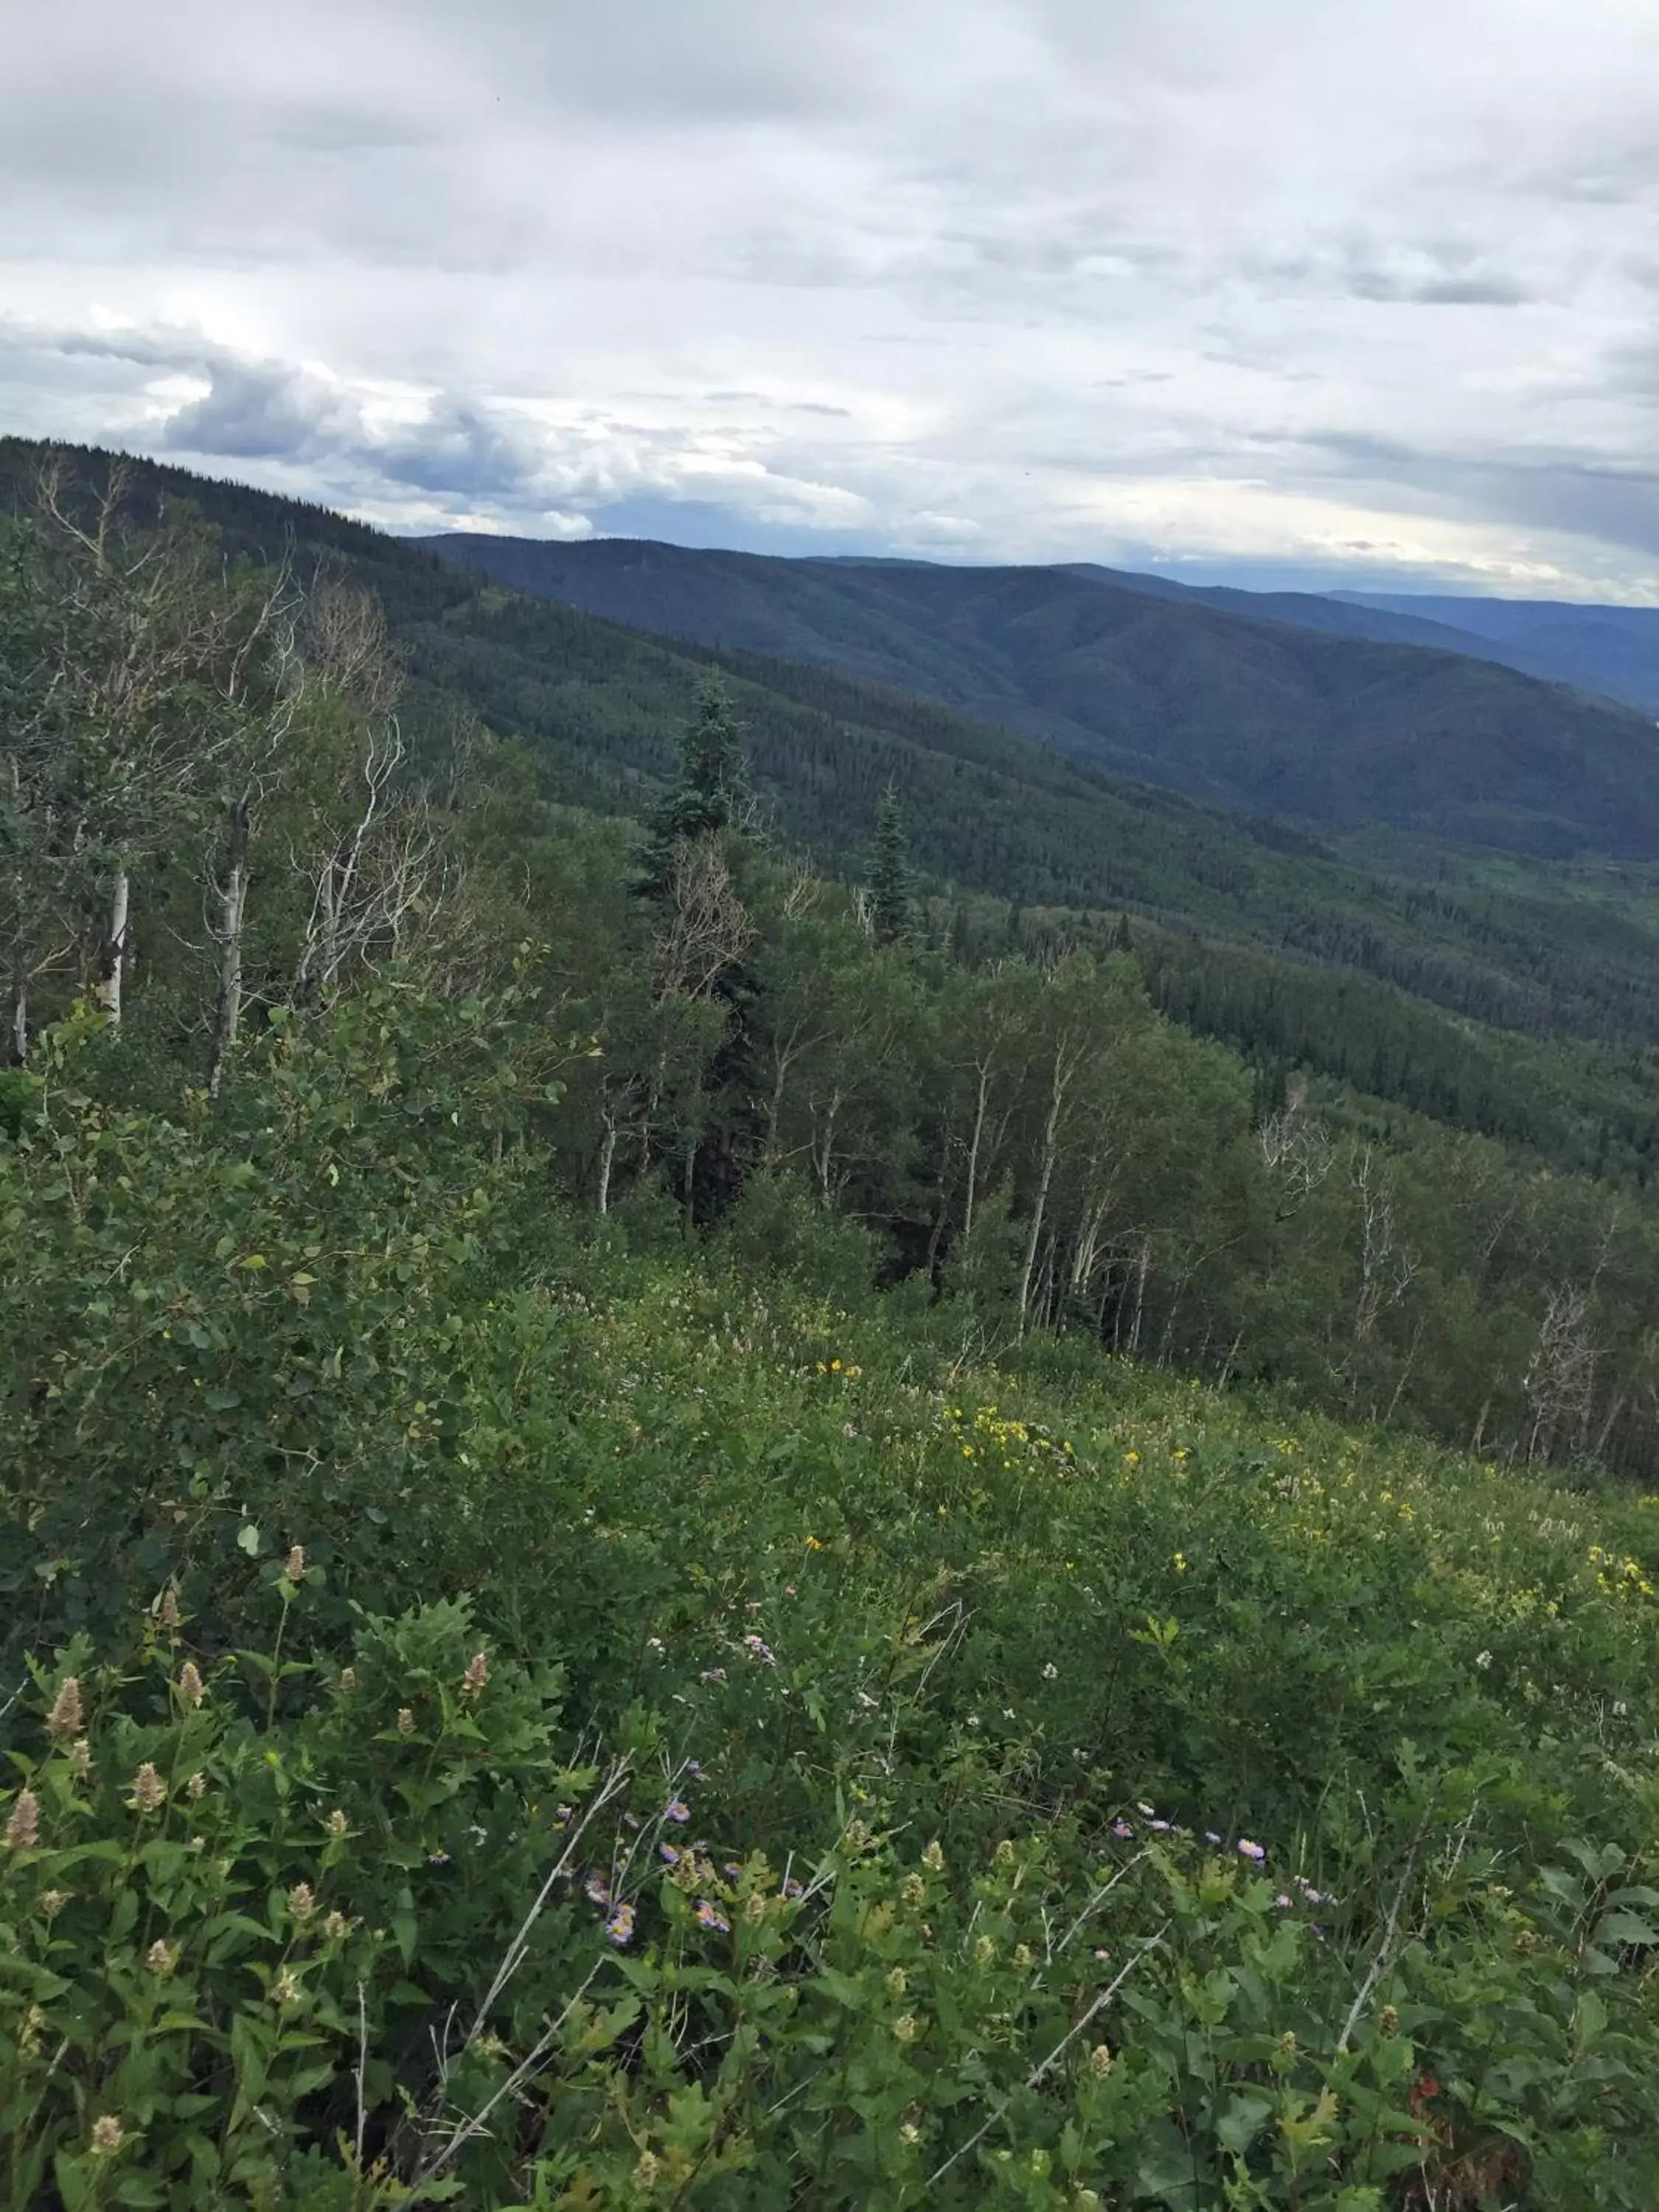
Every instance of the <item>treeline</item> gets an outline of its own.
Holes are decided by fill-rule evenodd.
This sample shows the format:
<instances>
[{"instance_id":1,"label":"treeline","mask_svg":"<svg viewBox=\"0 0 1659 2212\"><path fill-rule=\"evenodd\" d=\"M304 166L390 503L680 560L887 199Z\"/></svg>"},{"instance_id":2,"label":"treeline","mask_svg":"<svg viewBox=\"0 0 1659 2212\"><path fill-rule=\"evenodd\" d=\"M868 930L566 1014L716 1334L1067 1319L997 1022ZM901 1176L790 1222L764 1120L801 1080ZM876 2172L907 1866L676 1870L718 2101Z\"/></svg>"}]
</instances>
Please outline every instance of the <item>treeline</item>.
<instances>
[{"instance_id":1,"label":"treeline","mask_svg":"<svg viewBox=\"0 0 1659 2212\"><path fill-rule=\"evenodd\" d=\"M740 724L718 682L706 687L683 737L675 781L640 786L646 826L549 802L529 754L407 690L374 601L337 583L234 561L188 515L134 530L114 485L90 492L60 478L0 544L1 896L12 1126L48 1094L37 1038L76 1003L106 1097L172 1115L253 1077L249 1039L272 1024L320 1021L371 976L395 979L407 1005L469 1007L466 1108L486 1148L534 1148L548 1194L636 1240L712 1237L740 1260L882 1277L902 1297L953 1300L968 1346L989 1352L1036 1330L1062 1330L1200 1375L1270 1382L1356 1418L1406 1421L1512 1460L1592 1458L1644 1475L1659 1439L1659 1222L1638 1195L1517 1158L1502 1145L1384 1106L1304 1073L1315 1022L1344 1034L1340 987L1320 977L1277 1032L1238 956L1176 951L1111 919L1088 931L918 890L897 796L863 815L864 885L832 881L762 833Z\"/></svg>"}]
</instances>

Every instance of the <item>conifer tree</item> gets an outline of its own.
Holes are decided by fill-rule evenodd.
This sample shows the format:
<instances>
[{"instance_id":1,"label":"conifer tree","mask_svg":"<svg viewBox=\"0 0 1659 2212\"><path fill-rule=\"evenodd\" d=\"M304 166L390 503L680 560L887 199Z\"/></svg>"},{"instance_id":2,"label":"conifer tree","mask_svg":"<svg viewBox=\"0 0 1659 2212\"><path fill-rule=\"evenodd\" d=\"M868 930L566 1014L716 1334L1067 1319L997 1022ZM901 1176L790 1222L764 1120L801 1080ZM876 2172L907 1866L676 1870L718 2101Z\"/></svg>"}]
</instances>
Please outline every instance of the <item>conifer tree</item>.
<instances>
[{"instance_id":1,"label":"conifer tree","mask_svg":"<svg viewBox=\"0 0 1659 2212\"><path fill-rule=\"evenodd\" d=\"M677 848L741 823L748 796L745 768L738 725L723 684L717 675L709 675L699 687L693 714L680 740L678 782L653 815L641 889L650 896L660 896L672 878Z\"/></svg>"},{"instance_id":2,"label":"conifer tree","mask_svg":"<svg viewBox=\"0 0 1659 2212\"><path fill-rule=\"evenodd\" d=\"M871 925L877 939L889 943L908 935L915 923L914 896L908 831L900 802L890 783L880 795L869 884Z\"/></svg>"}]
</instances>

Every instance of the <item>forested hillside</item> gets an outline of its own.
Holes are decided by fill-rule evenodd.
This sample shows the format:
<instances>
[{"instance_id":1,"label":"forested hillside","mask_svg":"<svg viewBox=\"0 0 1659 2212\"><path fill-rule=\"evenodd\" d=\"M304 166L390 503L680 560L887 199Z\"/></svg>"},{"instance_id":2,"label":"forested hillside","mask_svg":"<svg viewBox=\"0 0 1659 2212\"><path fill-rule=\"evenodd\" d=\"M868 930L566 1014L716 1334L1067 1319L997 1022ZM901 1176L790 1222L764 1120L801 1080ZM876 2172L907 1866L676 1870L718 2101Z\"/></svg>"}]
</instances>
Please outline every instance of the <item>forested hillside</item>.
<instances>
[{"instance_id":1,"label":"forested hillside","mask_svg":"<svg viewBox=\"0 0 1659 2212\"><path fill-rule=\"evenodd\" d=\"M1651 860L1659 855L1659 756L1650 717L1476 659L1315 630L1116 584L1099 571L781 559L620 540L561 544L459 534L424 542L446 557L515 587L670 636L823 664L873 681L898 684L1039 737L1082 762L1225 805L1338 825L1382 823L1519 851L1563 856L1583 849Z\"/></svg>"},{"instance_id":2,"label":"forested hillside","mask_svg":"<svg viewBox=\"0 0 1659 2212\"><path fill-rule=\"evenodd\" d=\"M1635 1171L1583 1177L1289 1064L1243 1056L1158 1010L1208 989L1207 1026L1279 1021L1264 887L1218 892L1227 944L1103 910L1012 905L914 863L921 806L884 781L823 874L786 831L793 745L775 740L773 818L756 805L746 707L836 734L836 714L629 636L470 586L349 526L297 513L286 558L261 502L206 492L225 533L71 455L0 526L0 927L9 1064L0 1075L0 2172L7 2205L377 2212L411 2204L702 2212L1647 2212L1659 2195L1659 1747L1657 1221ZM940 854L995 840L988 790L1134 805L913 702L869 702L827 762L891 760L964 796ZM1635 890L1598 886L1587 1044L1549 1012L1571 969L1540 960L1530 1030L1491 1030L1519 1098L1557 1064L1566 1095L1646 1029ZM1357 1051L1378 1007L1444 1023L1370 974L1311 964L1297 1018ZM1392 884L1401 922L1474 946L1528 896ZM1205 840L1241 835L1159 799L1173 886ZM1299 887L1369 882L1287 840ZM486 721L515 696L539 703L520 742Z\"/></svg>"}]
</instances>

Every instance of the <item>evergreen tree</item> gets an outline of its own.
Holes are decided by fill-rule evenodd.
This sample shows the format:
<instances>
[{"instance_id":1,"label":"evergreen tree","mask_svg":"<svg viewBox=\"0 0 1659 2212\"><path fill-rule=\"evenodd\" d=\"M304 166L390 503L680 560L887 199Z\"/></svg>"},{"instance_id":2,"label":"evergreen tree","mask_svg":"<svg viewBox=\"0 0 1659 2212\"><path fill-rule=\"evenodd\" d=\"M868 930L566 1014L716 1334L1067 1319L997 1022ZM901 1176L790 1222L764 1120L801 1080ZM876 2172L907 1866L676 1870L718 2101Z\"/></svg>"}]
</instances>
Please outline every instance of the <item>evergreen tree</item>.
<instances>
[{"instance_id":1,"label":"evergreen tree","mask_svg":"<svg viewBox=\"0 0 1659 2212\"><path fill-rule=\"evenodd\" d=\"M879 800L869 885L872 927L878 940L891 942L909 935L914 926L915 907L908 836L900 801L890 783L882 792Z\"/></svg>"},{"instance_id":2,"label":"evergreen tree","mask_svg":"<svg viewBox=\"0 0 1659 2212\"><path fill-rule=\"evenodd\" d=\"M679 742L678 781L652 817L642 889L648 896L660 896L670 881L677 847L741 823L748 796L747 780L739 732L725 686L718 676L711 674L700 684L692 717Z\"/></svg>"}]
</instances>

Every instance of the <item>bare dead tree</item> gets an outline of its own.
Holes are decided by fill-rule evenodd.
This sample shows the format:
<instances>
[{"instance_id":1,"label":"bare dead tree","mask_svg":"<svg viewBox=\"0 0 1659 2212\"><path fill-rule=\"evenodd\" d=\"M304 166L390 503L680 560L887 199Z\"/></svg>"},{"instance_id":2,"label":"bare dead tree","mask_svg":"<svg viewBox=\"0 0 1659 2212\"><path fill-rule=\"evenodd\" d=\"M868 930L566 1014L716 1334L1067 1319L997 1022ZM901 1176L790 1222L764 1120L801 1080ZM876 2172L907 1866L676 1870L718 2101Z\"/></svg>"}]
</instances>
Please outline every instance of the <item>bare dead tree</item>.
<instances>
[{"instance_id":1,"label":"bare dead tree","mask_svg":"<svg viewBox=\"0 0 1659 2212\"><path fill-rule=\"evenodd\" d=\"M724 856L714 839L700 838L682 842L676 854L669 884L665 918L653 941L652 961L653 989L659 1000L674 997L704 998L754 944L757 931L738 895Z\"/></svg>"},{"instance_id":2,"label":"bare dead tree","mask_svg":"<svg viewBox=\"0 0 1659 2212\"><path fill-rule=\"evenodd\" d=\"M1566 1435L1582 1440L1589 1425L1599 1352L1591 1331L1591 1298L1586 1290L1571 1284L1559 1284L1551 1290L1522 1386L1532 1414L1526 1455L1528 1464L1550 1457Z\"/></svg>"}]
</instances>

